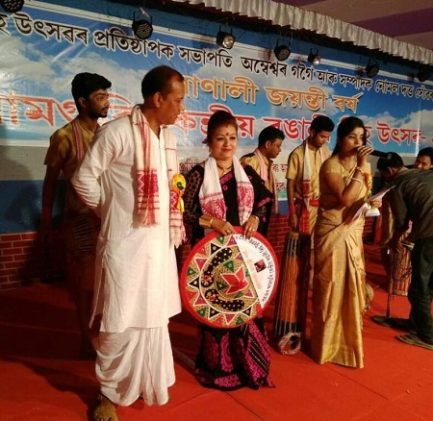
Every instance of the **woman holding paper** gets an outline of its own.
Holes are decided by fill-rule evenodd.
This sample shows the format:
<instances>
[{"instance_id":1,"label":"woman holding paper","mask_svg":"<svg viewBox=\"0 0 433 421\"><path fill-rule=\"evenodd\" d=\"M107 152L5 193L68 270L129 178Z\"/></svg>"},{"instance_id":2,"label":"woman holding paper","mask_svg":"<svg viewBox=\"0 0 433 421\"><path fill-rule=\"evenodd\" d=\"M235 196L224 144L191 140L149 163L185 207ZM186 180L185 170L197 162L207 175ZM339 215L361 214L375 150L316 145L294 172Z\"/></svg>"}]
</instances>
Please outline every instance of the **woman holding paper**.
<instances>
[{"instance_id":1,"label":"woman holding paper","mask_svg":"<svg viewBox=\"0 0 433 421\"><path fill-rule=\"evenodd\" d=\"M367 158L374 149L366 145L366 129L362 121L356 117L348 117L341 121L337 129L337 142L332 156L325 161L320 170L320 203L318 220L315 229L315 270L313 284L313 307L311 341L312 356L319 363L331 362L353 367L363 367L362 321L362 315L365 308L365 275L362 238L364 223L364 212L358 212L366 202L371 186L371 173Z\"/></svg>"}]
</instances>

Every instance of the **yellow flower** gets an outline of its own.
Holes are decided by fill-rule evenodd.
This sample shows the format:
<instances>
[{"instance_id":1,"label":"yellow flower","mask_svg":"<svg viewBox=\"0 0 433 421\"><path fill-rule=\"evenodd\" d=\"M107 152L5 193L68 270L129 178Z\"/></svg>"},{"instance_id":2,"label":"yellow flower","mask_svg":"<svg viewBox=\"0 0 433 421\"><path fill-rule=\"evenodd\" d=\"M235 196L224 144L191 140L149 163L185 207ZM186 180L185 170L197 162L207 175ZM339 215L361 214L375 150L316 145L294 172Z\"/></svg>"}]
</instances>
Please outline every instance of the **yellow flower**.
<instances>
[{"instance_id":1,"label":"yellow flower","mask_svg":"<svg viewBox=\"0 0 433 421\"><path fill-rule=\"evenodd\" d=\"M182 197L183 194L186 187L186 181L185 177L181 174L177 173L172 178L172 191L176 193L177 197L177 200L176 207L180 212L184 212L184 203Z\"/></svg>"}]
</instances>

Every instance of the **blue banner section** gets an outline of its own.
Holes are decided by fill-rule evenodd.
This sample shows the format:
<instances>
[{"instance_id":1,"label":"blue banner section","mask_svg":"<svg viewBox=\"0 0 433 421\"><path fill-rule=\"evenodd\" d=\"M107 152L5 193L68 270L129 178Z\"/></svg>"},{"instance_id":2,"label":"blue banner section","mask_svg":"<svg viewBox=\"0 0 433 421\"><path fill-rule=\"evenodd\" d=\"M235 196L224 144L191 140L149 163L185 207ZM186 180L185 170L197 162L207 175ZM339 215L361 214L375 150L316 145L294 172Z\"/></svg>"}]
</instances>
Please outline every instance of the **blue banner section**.
<instances>
[{"instance_id":1,"label":"blue banner section","mask_svg":"<svg viewBox=\"0 0 433 421\"><path fill-rule=\"evenodd\" d=\"M0 181L0 195L1 199L0 214L0 233L35 231L39 225L41 212L41 203L42 181ZM53 211L53 219L54 226L59 226L61 221L65 190L66 186L64 182L60 182Z\"/></svg>"},{"instance_id":2,"label":"blue banner section","mask_svg":"<svg viewBox=\"0 0 433 421\"><path fill-rule=\"evenodd\" d=\"M406 77L383 73L373 79L357 74L352 65L350 69L343 63L325 62L316 67L294 55L284 62L276 61L271 51L246 44L236 43L232 50L227 50L216 45L213 39L160 27L155 30L152 38L144 41L136 39L129 26L101 21L99 15L58 7L58 12L36 9L29 6L18 13L10 15L0 13L0 36L3 48L16 52L7 59L8 67L0 81L1 121L1 141L46 142L53 130L70 120L76 113L70 92L70 81L77 72L86 70L99 72L113 81L111 119L128 112L132 104L140 101L140 83L145 71L159 64L170 64L186 76L187 93L186 112L177 123L183 135L185 150L201 144L209 114L217 108L229 109L238 117L244 146L254 146L258 132L269 123L280 126L289 138L288 150L305 138L308 125L314 115L320 113L328 114L337 122L346 115L356 114L365 120L369 128L370 138L375 146L404 153L415 153L418 143L431 144L433 136L432 123L428 117L433 109L433 88L429 85L408 81Z\"/></svg>"},{"instance_id":3,"label":"blue banner section","mask_svg":"<svg viewBox=\"0 0 433 421\"><path fill-rule=\"evenodd\" d=\"M420 147L433 145L433 84L410 81L407 76L382 70L374 79L358 72L356 65L325 59L316 68L303 56L293 52L287 61L277 61L272 51L276 40L268 34L261 35L261 46L257 46L246 36L229 51L216 45L214 37L193 32L198 26L197 19L182 16L182 30L189 21L191 32L177 30L172 21L158 23L151 38L143 41L135 37L128 19L50 4L45 9L42 2L28 3L20 12L13 14L0 13L0 40L2 47L2 67L0 71L0 144L16 146L46 146L53 131L70 121L77 113L71 96L70 84L75 74L85 71L99 73L112 81L110 119L125 115L135 103L141 102L140 85L145 72L154 66L165 64L174 67L184 74L187 92L186 110L176 123L181 161L185 172L194 163L206 157L207 149L202 143L209 117L215 110L225 109L236 115L239 125L239 156L255 149L259 132L265 127L272 124L282 129L286 136L283 151L274 165L281 197L285 197L285 173L288 153L307 136L310 122L316 114L327 114L337 123L346 116L355 114L364 120L368 128L369 140L377 150L397 152L404 155L415 155ZM1 201L5 194L2 183ZM330 147L336 142L333 134ZM266 41L271 47L263 48Z\"/></svg>"}]
</instances>

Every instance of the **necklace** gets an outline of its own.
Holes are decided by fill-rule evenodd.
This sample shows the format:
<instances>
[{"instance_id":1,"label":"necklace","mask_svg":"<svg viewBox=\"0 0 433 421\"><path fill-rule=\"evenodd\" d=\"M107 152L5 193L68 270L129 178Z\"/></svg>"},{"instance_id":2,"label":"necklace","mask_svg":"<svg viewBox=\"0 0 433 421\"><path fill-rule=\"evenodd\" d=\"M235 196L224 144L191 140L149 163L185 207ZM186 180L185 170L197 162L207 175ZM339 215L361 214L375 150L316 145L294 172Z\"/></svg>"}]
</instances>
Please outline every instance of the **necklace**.
<instances>
[{"instance_id":1,"label":"necklace","mask_svg":"<svg viewBox=\"0 0 433 421\"><path fill-rule=\"evenodd\" d=\"M350 171L355 165L356 167L356 160L350 159L351 160L346 160L338 158L338 160L341 166L342 166L348 171Z\"/></svg>"},{"instance_id":2,"label":"necklace","mask_svg":"<svg viewBox=\"0 0 433 421\"><path fill-rule=\"evenodd\" d=\"M221 169L222 175L223 175L229 172L230 171L231 171L233 164L229 165L231 166L225 167L224 167L220 165L217 162L217 167L220 171Z\"/></svg>"}]
</instances>

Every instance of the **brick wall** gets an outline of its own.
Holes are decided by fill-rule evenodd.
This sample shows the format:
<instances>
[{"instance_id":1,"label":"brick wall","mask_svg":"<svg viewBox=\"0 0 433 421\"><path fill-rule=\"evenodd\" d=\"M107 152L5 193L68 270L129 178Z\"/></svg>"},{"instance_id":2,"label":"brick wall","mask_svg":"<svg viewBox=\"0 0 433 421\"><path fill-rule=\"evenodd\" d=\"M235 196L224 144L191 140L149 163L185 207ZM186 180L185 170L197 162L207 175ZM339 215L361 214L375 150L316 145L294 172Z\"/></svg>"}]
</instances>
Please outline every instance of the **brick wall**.
<instances>
[{"instance_id":1,"label":"brick wall","mask_svg":"<svg viewBox=\"0 0 433 421\"><path fill-rule=\"evenodd\" d=\"M0 235L0 289L6 289L11 288L34 281L51 282L63 278L65 274L65 254L60 230L53 233L50 243L42 240L36 232L30 232ZM268 240L274 248L277 256L281 256L284 250L284 243L288 225L286 216L273 216L270 225L268 235ZM364 240L370 242L374 240L375 218L367 218L364 233ZM187 245L183 245L177 251L179 269L191 248Z\"/></svg>"},{"instance_id":2,"label":"brick wall","mask_svg":"<svg viewBox=\"0 0 433 421\"><path fill-rule=\"evenodd\" d=\"M36 232L24 232L18 233L4 234L0 235L0 289L8 289L37 280L48 282L55 280L64 276L64 251L63 244L60 232L54 232L52 236L51 242L42 241Z\"/></svg>"}]
</instances>

